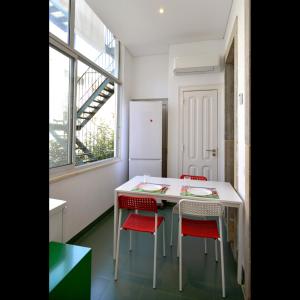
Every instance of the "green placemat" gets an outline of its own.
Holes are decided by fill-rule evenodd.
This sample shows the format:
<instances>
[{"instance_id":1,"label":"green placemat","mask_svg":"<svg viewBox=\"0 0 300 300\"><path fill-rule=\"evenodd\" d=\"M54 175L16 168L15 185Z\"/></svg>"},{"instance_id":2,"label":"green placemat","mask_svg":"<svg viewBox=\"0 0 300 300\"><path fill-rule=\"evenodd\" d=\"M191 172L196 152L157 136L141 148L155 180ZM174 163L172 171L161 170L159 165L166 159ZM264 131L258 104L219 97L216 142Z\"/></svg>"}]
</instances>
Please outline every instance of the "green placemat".
<instances>
[{"instance_id":1,"label":"green placemat","mask_svg":"<svg viewBox=\"0 0 300 300\"><path fill-rule=\"evenodd\" d=\"M219 199L219 197L216 189L214 188L200 187L196 187L190 186L191 189L192 188L202 188L207 189L212 191L212 194L203 196L197 195L195 195L189 192L188 189L189 188L188 186L184 186L181 188L181 192L180 194L181 196L190 197L204 198L215 199Z\"/></svg>"},{"instance_id":2,"label":"green placemat","mask_svg":"<svg viewBox=\"0 0 300 300\"><path fill-rule=\"evenodd\" d=\"M144 183L139 183L138 185L131 190L132 191L142 192L147 193L154 194L158 194L162 195L165 194L169 186L170 185L165 184L149 183L150 184L159 185L163 187L160 190L156 191L152 191L144 190L142 187Z\"/></svg>"}]
</instances>

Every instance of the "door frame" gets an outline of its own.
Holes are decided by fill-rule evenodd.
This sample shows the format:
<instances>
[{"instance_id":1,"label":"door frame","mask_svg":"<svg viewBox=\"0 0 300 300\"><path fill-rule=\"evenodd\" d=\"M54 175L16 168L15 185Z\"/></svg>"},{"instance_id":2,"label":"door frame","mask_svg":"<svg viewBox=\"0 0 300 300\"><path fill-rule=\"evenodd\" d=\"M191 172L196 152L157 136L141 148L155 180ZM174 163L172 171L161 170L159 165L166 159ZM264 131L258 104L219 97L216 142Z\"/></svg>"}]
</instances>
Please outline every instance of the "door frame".
<instances>
[{"instance_id":1,"label":"door frame","mask_svg":"<svg viewBox=\"0 0 300 300\"><path fill-rule=\"evenodd\" d=\"M234 160L233 170L234 172L233 177L234 183L233 185L236 190L238 189L238 146L237 141L238 143L237 129L238 119L237 121L238 115L238 17L236 17L234 23L230 36L228 44L225 50L224 61L224 68L226 68L227 61L230 50L233 45L234 49L233 57L234 61L234 100L233 98L234 104L234 122L233 126L234 134L234 144L233 148ZM224 77L225 80L224 85L225 90L226 88L226 83L225 72ZM227 117L224 112L224 118ZM224 138L225 136L225 127L224 129ZM224 99L224 105L226 100ZM226 167L224 163L224 169Z\"/></svg>"},{"instance_id":2,"label":"door frame","mask_svg":"<svg viewBox=\"0 0 300 300\"><path fill-rule=\"evenodd\" d=\"M179 109L178 114L179 125L178 136L178 161L177 178L182 174L183 164L183 157L182 153L183 141L183 106L184 92L196 91L200 91L217 90L217 143L218 141L217 150L217 175L218 181L224 181L224 138L223 140L224 132L224 87L220 83L216 85L207 85L187 86L179 87L178 92Z\"/></svg>"}]
</instances>

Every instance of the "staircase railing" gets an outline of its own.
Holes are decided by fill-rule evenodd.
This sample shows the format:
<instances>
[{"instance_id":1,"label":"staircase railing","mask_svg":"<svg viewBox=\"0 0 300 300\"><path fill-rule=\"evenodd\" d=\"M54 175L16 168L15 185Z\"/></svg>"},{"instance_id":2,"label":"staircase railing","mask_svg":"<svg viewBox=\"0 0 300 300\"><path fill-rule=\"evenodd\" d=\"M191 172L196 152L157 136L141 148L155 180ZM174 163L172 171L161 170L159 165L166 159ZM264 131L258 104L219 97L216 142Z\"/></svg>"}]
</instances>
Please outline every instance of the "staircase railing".
<instances>
[{"instance_id":1,"label":"staircase railing","mask_svg":"<svg viewBox=\"0 0 300 300\"><path fill-rule=\"evenodd\" d=\"M77 93L78 104L89 97L89 93L91 93L100 85L103 80L105 76L91 68L92 67L88 67L87 69L81 76L77 81L77 85L78 89ZM95 62L97 64L104 67L108 72L113 72L113 71L115 67L115 61L113 58L108 64L107 60L107 56L111 57L107 52L105 48L99 55L96 59ZM115 39L112 39L109 44L105 44L108 48L114 48L109 46L115 46Z\"/></svg>"}]
</instances>

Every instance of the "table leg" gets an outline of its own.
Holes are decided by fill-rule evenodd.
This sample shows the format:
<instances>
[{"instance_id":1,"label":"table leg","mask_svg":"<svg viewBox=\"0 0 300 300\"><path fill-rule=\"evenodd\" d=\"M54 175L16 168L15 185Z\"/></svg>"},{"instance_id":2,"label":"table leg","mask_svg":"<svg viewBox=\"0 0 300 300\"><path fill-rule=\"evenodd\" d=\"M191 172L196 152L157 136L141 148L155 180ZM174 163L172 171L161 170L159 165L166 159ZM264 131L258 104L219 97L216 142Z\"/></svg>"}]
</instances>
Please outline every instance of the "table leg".
<instances>
[{"instance_id":1,"label":"table leg","mask_svg":"<svg viewBox=\"0 0 300 300\"><path fill-rule=\"evenodd\" d=\"M116 252L117 234L118 216L118 194L115 190L114 195L114 223L113 240L113 260L117 259L116 258Z\"/></svg>"},{"instance_id":2,"label":"table leg","mask_svg":"<svg viewBox=\"0 0 300 300\"><path fill-rule=\"evenodd\" d=\"M242 276L242 256L243 246L242 242L243 232L243 206L241 203L238 209L238 252L237 271L237 280L238 284L241 284Z\"/></svg>"}]
</instances>

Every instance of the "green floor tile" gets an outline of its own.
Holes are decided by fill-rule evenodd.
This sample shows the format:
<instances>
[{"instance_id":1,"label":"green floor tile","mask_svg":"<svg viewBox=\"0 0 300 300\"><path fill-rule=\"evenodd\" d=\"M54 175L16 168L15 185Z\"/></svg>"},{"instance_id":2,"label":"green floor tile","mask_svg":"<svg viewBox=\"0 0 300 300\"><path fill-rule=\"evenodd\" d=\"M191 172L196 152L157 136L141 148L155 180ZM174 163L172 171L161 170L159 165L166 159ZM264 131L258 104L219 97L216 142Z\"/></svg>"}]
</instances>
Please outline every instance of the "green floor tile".
<instances>
[{"instance_id":1,"label":"green floor tile","mask_svg":"<svg viewBox=\"0 0 300 300\"><path fill-rule=\"evenodd\" d=\"M111 281L109 285L104 291L102 297L99 299L104 300L110 299L119 300L128 300L139 299L142 291L142 286L139 282L135 282L131 279L133 278L127 279L122 278L122 280L115 281Z\"/></svg>"}]
</instances>

